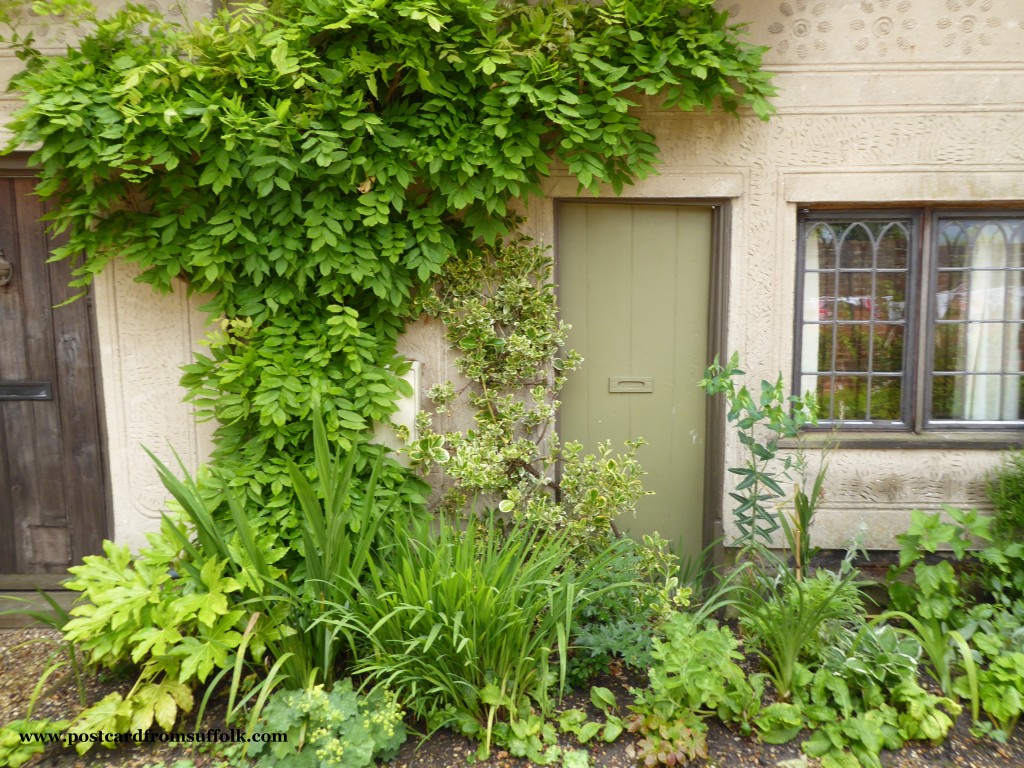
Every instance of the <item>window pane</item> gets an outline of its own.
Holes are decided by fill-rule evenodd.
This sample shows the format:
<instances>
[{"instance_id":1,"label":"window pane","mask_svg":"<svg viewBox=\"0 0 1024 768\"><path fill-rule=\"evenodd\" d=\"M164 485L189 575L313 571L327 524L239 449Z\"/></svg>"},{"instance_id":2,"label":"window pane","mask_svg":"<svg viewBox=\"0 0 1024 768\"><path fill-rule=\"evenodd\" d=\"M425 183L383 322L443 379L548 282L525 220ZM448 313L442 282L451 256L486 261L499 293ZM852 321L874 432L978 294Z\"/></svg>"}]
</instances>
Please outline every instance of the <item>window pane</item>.
<instances>
[{"instance_id":1,"label":"window pane","mask_svg":"<svg viewBox=\"0 0 1024 768\"><path fill-rule=\"evenodd\" d=\"M833 320L835 315L834 272L809 272L805 277L803 322L828 321Z\"/></svg>"},{"instance_id":2,"label":"window pane","mask_svg":"<svg viewBox=\"0 0 1024 768\"><path fill-rule=\"evenodd\" d=\"M869 409L869 419L874 420L888 420L892 421L899 420L902 401L902 377L876 377L871 378L871 397Z\"/></svg>"},{"instance_id":3,"label":"window pane","mask_svg":"<svg viewBox=\"0 0 1024 768\"><path fill-rule=\"evenodd\" d=\"M807 249L805 255L805 265L808 270L819 269L832 271L836 266L836 233L828 223L818 223L812 227L808 234L807 241Z\"/></svg>"},{"instance_id":4,"label":"window pane","mask_svg":"<svg viewBox=\"0 0 1024 768\"><path fill-rule=\"evenodd\" d=\"M835 376L832 387L833 409L832 418L847 420L864 420L868 419L867 406L869 386L867 377Z\"/></svg>"},{"instance_id":5,"label":"window pane","mask_svg":"<svg viewBox=\"0 0 1024 768\"><path fill-rule=\"evenodd\" d=\"M1020 384L1022 351L1021 347L1022 295L1022 219L1005 217L942 219L937 220L937 267L935 305L936 324L933 330L932 400L930 418L937 420L975 421L1015 421L1022 418Z\"/></svg>"},{"instance_id":6,"label":"window pane","mask_svg":"<svg viewBox=\"0 0 1024 768\"><path fill-rule=\"evenodd\" d=\"M909 231L905 222L894 221L878 225L881 230L878 238L875 268L881 270L903 270L908 262L909 246Z\"/></svg>"},{"instance_id":7,"label":"window pane","mask_svg":"<svg viewBox=\"0 0 1024 768\"><path fill-rule=\"evenodd\" d=\"M867 225L860 223L854 223L847 228L841 239L839 261L840 268L844 270L857 269L872 269L874 265L874 239Z\"/></svg>"},{"instance_id":8,"label":"window pane","mask_svg":"<svg viewBox=\"0 0 1024 768\"><path fill-rule=\"evenodd\" d=\"M931 407L932 418L939 420L949 420L955 418L954 413L956 412L954 403L955 397L956 380L954 376L935 375L932 380Z\"/></svg>"},{"instance_id":9,"label":"window pane","mask_svg":"<svg viewBox=\"0 0 1024 768\"><path fill-rule=\"evenodd\" d=\"M954 268L965 266L968 261L969 252L967 231L963 222L955 221L947 221L941 223L938 230L937 249L937 265L939 269Z\"/></svg>"},{"instance_id":10,"label":"window pane","mask_svg":"<svg viewBox=\"0 0 1024 768\"><path fill-rule=\"evenodd\" d=\"M905 319L906 313L906 273L886 273L882 272L877 276L874 297L874 319L879 320L900 321Z\"/></svg>"},{"instance_id":11,"label":"window pane","mask_svg":"<svg viewBox=\"0 0 1024 768\"><path fill-rule=\"evenodd\" d=\"M903 411L903 372L909 278L910 246L913 218L845 218L840 214L834 218L806 222L803 231L803 264L801 322L802 347L798 352L798 371L804 391L814 391L818 397L819 418L827 420L870 421L898 421Z\"/></svg>"},{"instance_id":12,"label":"window pane","mask_svg":"<svg viewBox=\"0 0 1024 768\"><path fill-rule=\"evenodd\" d=\"M829 411L831 404L829 393L831 389L831 378L828 376L805 376L801 378L800 394L813 393L816 399L816 415L818 419L825 420L832 418Z\"/></svg>"},{"instance_id":13,"label":"window pane","mask_svg":"<svg viewBox=\"0 0 1024 768\"><path fill-rule=\"evenodd\" d=\"M941 323L936 326L934 332L934 348L933 371L938 372L957 372L965 369L966 352L967 326L963 323Z\"/></svg>"},{"instance_id":14,"label":"window pane","mask_svg":"<svg viewBox=\"0 0 1024 768\"><path fill-rule=\"evenodd\" d=\"M871 319L874 293L874 275L870 272L839 272L838 277L838 295L836 299L836 319L865 321Z\"/></svg>"},{"instance_id":15,"label":"window pane","mask_svg":"<svg viewBox=\"0 0 1024 768\"><path fill-rule=\"evenodd\" d=\"M869 358L870 340L871 329L869 325L855 325L841 324L836 326L835 370L839 371L870 372Z\"/></svg>"},{"instance_id":16,"label":"window pane","mask_svg":"<svg viewBox=\"0 0 1024 768\"><path fill-rule=\"evenodd\" d=\"M937 276L936 285L935 310L935 317L939 320L961 320L967 318L969 297L968 286L968 273L961 271L940 271Z\"/></svg>"},{"instance_id":17,"label":"window pane","mask_svg":"<svg viewBox=\"0 0 1024 768\"><path fill-rule=\"evenodd\" d=\"M904 331L904 325L896 325L876 324L873 331L872 370L878 372L899 372L903 370Z\"/></svg>"}]
</instances>

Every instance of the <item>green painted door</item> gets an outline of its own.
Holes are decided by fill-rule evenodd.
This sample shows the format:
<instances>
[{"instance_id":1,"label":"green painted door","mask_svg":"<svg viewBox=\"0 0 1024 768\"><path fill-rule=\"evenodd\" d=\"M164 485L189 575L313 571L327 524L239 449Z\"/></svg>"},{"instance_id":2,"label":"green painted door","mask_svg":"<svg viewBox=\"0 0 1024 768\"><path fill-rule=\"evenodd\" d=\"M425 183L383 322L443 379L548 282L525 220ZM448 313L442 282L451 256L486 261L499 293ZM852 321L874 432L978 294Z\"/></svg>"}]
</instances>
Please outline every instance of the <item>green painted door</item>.
<instances>
[{"instance_id":1,"label":"green painted door","mask_svg":"<svg viewBox=\"0 0 1024 768\"><path fill-rule=\"evenodd\" d=\"M618 447L626 440L643 437L647 442L638 456L646 472L645 487L656 494L642 500L635 518L619 518L620 528L636 537L656 530L680 548L681 555L697 555L701 551L704 506L705 430L705 394L697 387L707 363L709 295L714 209L705 205L572 203L558 205L557 273L558 291L563 319L572 325L568 345L583 354L584 366L571 374L563 394L560 426L562 439L581 441L590 452L604 439Z\"/></svg>"}]
</instances>

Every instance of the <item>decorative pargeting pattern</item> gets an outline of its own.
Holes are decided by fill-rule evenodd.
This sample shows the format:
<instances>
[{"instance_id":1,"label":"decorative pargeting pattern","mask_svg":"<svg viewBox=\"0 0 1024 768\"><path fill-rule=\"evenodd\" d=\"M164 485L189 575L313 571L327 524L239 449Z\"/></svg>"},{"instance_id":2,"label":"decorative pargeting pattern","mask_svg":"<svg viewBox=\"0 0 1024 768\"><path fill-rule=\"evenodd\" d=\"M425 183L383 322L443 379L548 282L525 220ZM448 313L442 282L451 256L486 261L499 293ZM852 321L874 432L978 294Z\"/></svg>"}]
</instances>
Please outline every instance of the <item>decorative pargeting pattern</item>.
<instances>
[{"instance_id":1,"label":"decorative pargeting pattern","mask_svg":"<svg viewBox=\"0 0 1024 768\"><path fill-rule=\"evenodd\" d=\"M750 22L752 35L772 46L772 53L765 59L768 64L790 65L806 62L850 62L858 57L889 62L915 62L941 60L1011 61L1007 54L1022 47L1022 16L1020 3L1013 0L855 0L841 3L818 0L771 0L764 3L741 3L728 5L730 12L739 22Z\"/></svg>"},{"instance_id":2,"label":"decorative pargeting pattern","mask_svg":"<svg viewBox=\"0 0 1024 768\"><path fill-rule=\"evenodd\" d=\"M781 2L735 4L736 20L749 22L753 38L773 48L765 60L778 71L780 114L769 123L694 120L697 135L661 116L651 118L658 137L677 137L664 156L670 167L692 161L704 166L743 167L749 172L748 192L735 203L740 217L748 222L743 232L734 231L730 335L753 376L792 370L792 330L797 211L801 204L903 204L920 201L950 205L1018 200L1024 173L1024 123L1021 106L1024 87L1024 6L1019 0L877 0L843 3ZM998 461L998 451L841 449L832 455L825 508L814 533L821 546L842 546L863 524L868 546L891 546L891 537L905 526L910 508L938 509L944 503L968 507L985 505L983 474ZM772 342L765 343L764 325L746 318L770 318ZM737 446L729 445L727 454L734 458Z\"/></svg>"},{"instance_id":3,"label":"decorative pargeting pattern","mask_svg":"<svg viewBox=\"0 0 1024 768\"><path fill-rule=\"evenodd\" d=\"M885 0L833 2L807 0L723 2L719 5L747 24L752 40L771 47L765 59L776 74L778 113L769 122L712 115L671 114L659 111L655 100L644 101L644 125L656 135L661 151L661 175L643 181L625 193L635 199L687 199L724 196L730 200L727 349L738 351L751 381L793 371L798 211L805 207L1006 205L1020 202L1024 180L1024 8L1022 0ZM831 455L825 503L814 527L815 546L842 547L863 527L866 547L892 547L894 535L906 529L911 508L938 510L945 503L966 507L985 506L983 475L1000 460L999 450L961 448L840 448ZM537 234L551 242L554 230L551 202L532 203L528 214ZM742 461L741 447L729 434L724 464L737 467ZM728 487L721 500L727 541L737 533L730 525ZM573 197L575 185L555 181L551 195Z\"/></svg>"}]
</instances>

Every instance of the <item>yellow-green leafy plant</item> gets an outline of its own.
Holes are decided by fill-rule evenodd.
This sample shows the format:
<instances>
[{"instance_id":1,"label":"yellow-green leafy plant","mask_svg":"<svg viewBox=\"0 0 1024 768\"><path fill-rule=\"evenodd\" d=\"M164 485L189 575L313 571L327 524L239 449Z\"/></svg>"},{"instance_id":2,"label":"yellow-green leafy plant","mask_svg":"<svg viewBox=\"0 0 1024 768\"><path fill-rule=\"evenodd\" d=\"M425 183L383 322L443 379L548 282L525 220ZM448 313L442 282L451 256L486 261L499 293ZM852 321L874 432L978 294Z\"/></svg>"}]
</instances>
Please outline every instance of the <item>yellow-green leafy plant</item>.
<instances>
[{"instance_id":1,"label":"yellow-green leafy plant","mask_svg":"<svg viewBox=\"0 0 1024 768\"><path fill-rule=\"evenodd\" d=\"M407 737L402 714L393 695L383 689L375 690L364 696L355 692L350 679L342 679L329 692L319 685L299 690L278 690L269 697L260 718L260 729L267 734L284 734L284 738L275 742L252 741L246 753L256 760L256 765L271 768L364 768L392 758Z\"/></svg>"},{"instance_id":2,"label":"yellow-green leafy plant","mask_svg":"<svg viewBox=\"0 0 1024 768\"><path fill-rule=\"evenodd\" d=\"M228 692L228 717L241 716L243 702L253 702L249 728L267 696L277 685L298 688L320 684L330 688L339 672L351 661L352 639L321 620L327 611L350 605L358 594L358 584L369 576L369 561L386 549L385 522L400 528L408 518L377 498L375 470L356 501L350 489L357 454L331 450L322 420L314 418L314 482L293 465L293 484L303 516L300 522L303 545L300 567L287 572L279 565L286 552L274 539L257 536L233 491L224 492L233 518L230 524L215 515L192 477L178 478L166 465L156 460L159 475L180 508L180 521L164 516L160 533L150 535L151 547L132 557L127 547L105 541L105 556L88 556L82 565L72 567L67 587L83 596L63 628L65 640L76 644L90 663L109 668L133 663L139 670L136 684L125 694L116 691L85 709L71 725L70 733L119 732L158 725L168 730L195 706L194 688L206 685L201 711L217 685ZM81 739L75 746L82 753L95 742Z\"/></svg>"}]
</instances>

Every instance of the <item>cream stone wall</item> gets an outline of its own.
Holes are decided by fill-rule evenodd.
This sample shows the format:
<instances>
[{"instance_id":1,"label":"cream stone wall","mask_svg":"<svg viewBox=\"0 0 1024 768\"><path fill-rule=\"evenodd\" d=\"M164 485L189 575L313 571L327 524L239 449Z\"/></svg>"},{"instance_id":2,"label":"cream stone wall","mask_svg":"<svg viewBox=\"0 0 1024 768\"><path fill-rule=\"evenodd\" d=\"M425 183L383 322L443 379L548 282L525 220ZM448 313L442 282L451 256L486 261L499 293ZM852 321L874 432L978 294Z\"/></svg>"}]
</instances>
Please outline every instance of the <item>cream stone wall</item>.
<instances>
[{"instance_id":1,"label":"cream stone wall","mask_svg":"<svg viewBox=\"0 0 1024 768\"><path fill-rule=\"evenodd\" d=\"M745 119L725 135L711 135L698 146L667 148L675 163L700 158L728 165L743 156L752 172L748 195L737 202L750 219L743 241L735 228L730 315L730 342L760 375L791 371L797 210L801 205L828 203L944 204L1024 202L1024 0L879 0L819 2L747 2L728 6L736 19L748 23L752 38L772 47L765 61L779 76L778 118L760 127ZM842 546L860 529L867 547L892 546L892 536L904 529L911 508L940 509L942 504L984 507L983 476L999 459L999 451L961 448L839 449L832 458L824 513L814 534L820 546ZM742 319L772 318L768 344L762 326ZM727 455L737 457L739 446L731 444ZM669 127L658 122L659 134Z\"/></svg>"},{"instance_id":2,"label":"cream stone wall","mask_svg":"<svg viewBox=\"0 0 1024 768\"><path fill-rule=\"evenodd\" d=\"M801 205L828 204L1022 203L1024 208L1024 0L753 0L719 4L747 26L750 39L771 48L764 61L776 75L778 113L768 122L745 116L668 113L646 104L642 117L662 148L661 175L645 180L624 194L630 198L726 198L731 212L727 348L739 352L750 379L773 378L781 371L789 381L793 358L797 214ZM943 504L984 507L984 473L999 461L1000 451L952 444L947 434L943 447L875 448L841 447L832 454L824 507L813 532L816 546L842 547L861 530L865 547L886 548L907 524L911 508L938 510ZM566 178L553 180L548 199L533 203L528 214L535 234L552 243L554 232L553 199L576 196L575 184ZM741 446L726 432L726 466L742 464ZM734 538L727 487L722 495L727 540Z\"/></svg>"},{"instance_id":3,"label":"cream stone wall","mask_svg":"<svg viewBox=\"0 0 1024 768\"><path fill-rule=\"evenodd\" d=\"M183 283L168 295L156 295L149 286L134 282L135 269L116 262L97 278L93 290L107 442L106 450L112 503L112 539L135 548L145 544L145 532L157 529L167 496L142 446L147 447L173 467L175 451L189 468L194 470L209 451L210 428L196 423L193 408L182 401L184 392L178 385L181 366L191 360L191 351L204 335L205 317L198 310L201 297L187 297ZM36 47L47 53L60 54L74 39L74 31L57 19L29 19L36 32ZM144 3L156 9L163 8L170 18L185 21L210 12L212 0L164 0ZM6 50L0 52L0 79L5 84L22 66ZM0 98L0 122L5 122L18 106L17 94L4 92ZM99 0L96 4L101 12L123 5L118 0Z\"/></svg>"},{"instance_id":4,"label":"cream stone wall","mask_svg":"<svg viewBox=\"0 0 1024 768\"><path fill-rule=\"evenodd\" d=\"M112 539L135 548L145 544L145 532L157 529L168 496L143 448L147 448L169 466L177 468L176 454L191 472L208 454L212 428L210 424L197 424L192 406L183 402L184 390L178 385L182 366L190 361L197 341L205 336L205 315L198 310L202 297L188 297L182 283L169 295L155 295L150 285L135 282L136 267L114 262L95 280L93 291L101 366L105 424L108 438L107 453L113 509Z\"/></svg>"},{"instance_id":5,"label":"cream stone wall","mask_svg":"<svg viewBox=\"0 0 1024 768\"><path fill-rule=\"evenodd\" d=\"M727 347L740 353L749 376L772 378L781 370L788 378L792 360L797 211L802 205L1021 202L1024 207L1024 0L727 0L720 4L748 26L750 38L771 48L765 63L776 73L778 113L769 123L745 116L665 113L647 104L642 116L662 147L662 171L626 192L626 198L723 199L730 214ZM137 544L159 514L164 495L140 448L144 443L166 457L172 444L190 466L200 460L207 444L177 386L178 370L202 333L203 318L183 292L155 298L148 287L133 283L131 270L118 266L96 282L96 301L117 540ZM868 547L889 547L913 508L938 509L941 503L983 506L982 479L1000 453L949 445L908 449L840 448L832 458L826 506L814 534L818 546L841 546L863 526ZM451 363L437 323L419 322L402 340L405 353L419 362L422 390L450 375ZM557 174L548 187L549 197L529 205L530 227L536 236L553 243L555 199L576 196L575 183ZM208 11L209 0L165 1L173 12L191 17ZM60 51L67 29L46 30L45 45ZM740 445L727 436L726 465L741 463ZM8 77L18 63L0 58L0 78ZM10 112L16 100L0 98L0 116ZM724 488L722 505L730 534L729 498Z\"/></svg>"}]
</instances>

